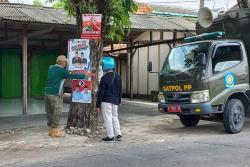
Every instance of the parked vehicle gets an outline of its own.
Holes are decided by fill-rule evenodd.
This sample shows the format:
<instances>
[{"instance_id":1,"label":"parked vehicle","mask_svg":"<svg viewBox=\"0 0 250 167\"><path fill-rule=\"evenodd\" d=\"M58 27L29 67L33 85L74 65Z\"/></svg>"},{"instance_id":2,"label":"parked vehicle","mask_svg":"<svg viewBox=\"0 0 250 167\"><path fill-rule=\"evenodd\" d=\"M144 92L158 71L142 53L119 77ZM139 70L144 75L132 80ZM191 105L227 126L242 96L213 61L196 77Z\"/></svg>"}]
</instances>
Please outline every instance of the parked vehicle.
<instances>
[{"instance_id":1,"label":"parked vehicle","mask_svg":"<svg viewBox=\"0 0 250 167\"><path fill-rule=\"evenodd\" d=\"M158 96L159 102L159 112L178 115L183 126L196 126L200 119L216 120L222 120L226 133L239 133L242 129L244 125L246 115L249 111L250 99L249 63L248 60L250 56L250 38L245 38L243 32L248 31L246 26L250 24L249 16L244 15L244 19L231 20L227 20L227 25L223 27L226 32L213 32L220 25L217 23L223 24L223 19L220 17L218 22L211 24L209 21L204 23L209 25L199 29L200 32L205 32L207 33L185 39L187 43L173 48L166 59L159 77L159 85L160 91ZM235 21L239 22L241 29L237 26L230 35L229 29ZM242 12L250 12L249 8L243 10L234 11L238 17L243 16ZM151 71L150 62L148 71ZM234 39L227 39L231 36Z\"/></svg>"}]
</instances>

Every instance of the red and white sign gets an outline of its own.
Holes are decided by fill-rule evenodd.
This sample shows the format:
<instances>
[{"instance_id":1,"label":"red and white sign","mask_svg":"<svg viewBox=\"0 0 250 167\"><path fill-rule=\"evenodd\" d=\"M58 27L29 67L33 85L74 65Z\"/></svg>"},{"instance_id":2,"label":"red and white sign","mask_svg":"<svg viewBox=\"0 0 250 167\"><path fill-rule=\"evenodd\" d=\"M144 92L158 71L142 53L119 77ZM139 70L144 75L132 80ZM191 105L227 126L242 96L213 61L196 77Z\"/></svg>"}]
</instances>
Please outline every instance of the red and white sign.
<instances>
[{"instance_id":1,"label":"red and white sign","mask_svg":"<svg viewBox=\"0 0 250 167\"><path fill-rule=\"evenodd\" d=\"M81 38L88 39L100 39L101 37L101 31L102 19L102 15L100 14L83 14L82 17L82 31Z\"/></svg>"}]
</instances>

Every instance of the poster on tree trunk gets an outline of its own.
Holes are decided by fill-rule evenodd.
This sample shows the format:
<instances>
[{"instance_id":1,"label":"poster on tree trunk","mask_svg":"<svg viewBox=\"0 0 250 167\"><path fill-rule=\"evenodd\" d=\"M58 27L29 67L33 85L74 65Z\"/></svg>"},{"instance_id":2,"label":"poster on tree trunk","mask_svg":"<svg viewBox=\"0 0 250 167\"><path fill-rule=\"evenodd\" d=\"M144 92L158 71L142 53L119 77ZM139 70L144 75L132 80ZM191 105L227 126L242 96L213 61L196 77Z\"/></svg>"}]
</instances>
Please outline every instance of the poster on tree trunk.
<instances>
[{"instance_id":1,"label":"poster on tree trunk","mask_svg":"<svg viewBox=\"0 0 250 167\"><path fill-rule=\"evenodd\" d=\"M101 31L102 15L100 14L83 14L82 17L82 31L81 38L88 39L100 39L101 37Z\"/></svg>"},{"instance_id":2,"label":"poster on tree trunk","mask_svg":"<svg viewBox=\"0 0 250 167\"><path fill-rule=\"evenodd\" d=\"M72 80L72 102L83 103L91 103L92 99L91 95L92 85L91 81L85 80L80 80L76 79L78 80Z\"/></svg>"},{"instance_id":3,"label":"poster on tree trunk","mask_svg":"<svg viewBox=\"0 0 250 167\"><path fill-rule=\"evenodd\" d=\"M70 39L68 42L68 52L69 66L69 70L72 71L82 71L82 73L89 72L90 72L90 53L89 40L83 39Z\"/></svg>"}]
</instances>

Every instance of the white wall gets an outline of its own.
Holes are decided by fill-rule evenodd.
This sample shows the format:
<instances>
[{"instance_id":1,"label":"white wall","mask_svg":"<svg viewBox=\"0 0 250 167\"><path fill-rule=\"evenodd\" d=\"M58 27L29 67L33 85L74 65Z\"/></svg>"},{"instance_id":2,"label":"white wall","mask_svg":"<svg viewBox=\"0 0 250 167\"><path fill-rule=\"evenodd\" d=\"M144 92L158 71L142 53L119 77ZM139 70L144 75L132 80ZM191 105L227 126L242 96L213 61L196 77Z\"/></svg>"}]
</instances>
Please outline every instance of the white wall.
<instances>
[{"instance_id":1,"label":"white wall","mask_svg":"<svg viewBox=\"0 0 250 167\"><path fill-rule=\"evenodd\" d=\"M161 70L167 56L170 50L169 46L166 44L161 44L160 46L159 44L160 50L160 61L159 59L160 63L159 69L160 67L159 72Z\"/></svg>"},{"instance_id":2,"label":"white wall","mask_svg":"<svg viewBox=\"0 0 250 167\"><path fill-rule=\"evenodd\" d=\"M139 61L139 63L137 64L133 64L134 67L138 67L136 71L135 69L133 72L134 76L134 85L137 85L137 89L136 91L134 87L134 92L137 92L139 94L147 94L147 69L148 51L148 47L144 47L139 49L139 56L137 55L135 55L134 59L138 59ZM138 78L135 77L135 73L137 73Z\"/></svg>"},{"instance_id":3,"label":"white wall","mask_svg":"<svg viewBox=\"0 0 250 167\"><path fill-rule=\"evenodd\" d=\"M149 61L153 62L152 63L153 68L152 69L153 72L159 72L159 68L158 70L159 64L159 54L160 50L159 49L159 45L155 45L157 46L151 46L149 49ZM158 74L156 73L148 73L149 77L148 82L148 89L149 95L152 90L158 90ZM146 65L147 67L147 62Z\"/></svg>"},{"instance_id":4,"label":"white wall","mask_svg":"<svg viewBox=\"0 0 250 167\"><path fill-rule=\"evenodd\" d=\"M156 90L158 90L159 86L159 82L158 75L157 73L148 73L147 71L147 67L148 61L151 61L153 66L153 72L160 72L167 56L170 50L169 46L166 44L160 44L162 45L158 45L147 47L137 49L133 58L133 93L136 94L150 95L151 91ZM126 61L122 61L122 75L123 89L123 93L126 93L126 79L127 81L125 69L126 70L130 71L128 70L126 65ZM135 44L143 44L139 42L145 41L149 41L150 39L150 32L145 32L135 39L133 42L138 42ZM174 37L172 32L164 32L163 35L163 39L166 40L170 40ZM160 32L153 32L153 40L160 40ZM184 37L184 33L178 32L177 34L177 38ZM130 62L129 59L128 62Z\"/></svg>"}]
</instances>

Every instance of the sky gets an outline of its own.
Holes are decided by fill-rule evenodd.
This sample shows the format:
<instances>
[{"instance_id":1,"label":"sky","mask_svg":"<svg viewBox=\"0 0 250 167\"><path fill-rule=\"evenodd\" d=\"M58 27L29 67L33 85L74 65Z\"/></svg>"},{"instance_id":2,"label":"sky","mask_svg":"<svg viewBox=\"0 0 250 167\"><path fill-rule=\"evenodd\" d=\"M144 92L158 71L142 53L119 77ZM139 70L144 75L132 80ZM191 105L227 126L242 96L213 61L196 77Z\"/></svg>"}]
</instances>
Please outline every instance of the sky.
<instances>
[{"instance_id":1,"label":"sky","mask_svg":"<svg viewBox=\"0 0 250 167\"><path fill-rule=\"evenodd\" d=\"M147 3L151 3L161 5L176 6L181 7L185 7L190 9L194 9L198 10L199 8L199 0L136 0L139 2ZM229 8L233 6L237 3L237 0L205 0L205 6L210 8L211 9L225 8L225 9Z\"/></svg>"},{"instance_id":2,"label":"sky","mask_svg":"<svg viewBox=\"0 0 250 167\"><path fill-rule=\"evenodd\" d=\"M161 5L176 6L180 7L184 7L192 9L194 9L198 10L199 6L199 0L136 0L137 2L150 3ZM237 0L205 0L205 6L210 8L211 9L223 8L224 7L226 9L231 7L237 3ZM34 0L8 0L11 2L15 3L19 3L32 4L32 1ZM47 0L42 0L40 1L44 2Z\"/></svg>"}]
</instances>

